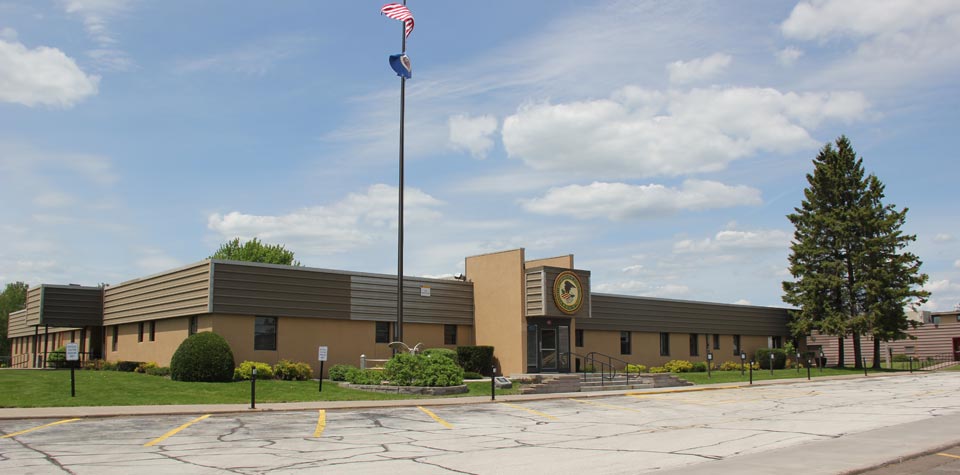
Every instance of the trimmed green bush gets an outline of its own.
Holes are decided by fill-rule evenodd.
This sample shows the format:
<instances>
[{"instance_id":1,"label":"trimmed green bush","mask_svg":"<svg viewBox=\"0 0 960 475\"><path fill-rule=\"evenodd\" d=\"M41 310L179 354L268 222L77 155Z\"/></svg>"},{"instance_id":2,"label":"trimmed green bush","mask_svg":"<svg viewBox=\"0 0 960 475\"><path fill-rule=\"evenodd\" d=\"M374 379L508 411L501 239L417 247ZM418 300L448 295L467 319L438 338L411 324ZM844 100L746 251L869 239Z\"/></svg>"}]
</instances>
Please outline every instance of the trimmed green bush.
<instances>
[{"instance_id":1,"label":"trimmed green bush","mask_svg":"<svg viewBox=\"0 0 960 475\"><path fill-rule=\"evenodd\" d=\"M62 346L47 354L46 362L56 368L60 368L65 366L66 362L66 351L65 346Z\"/></svg>"},{"instance_id":2,"label":"trimmed green bush","mask_svg":"<svg viewBox=\"0 0 960 475\"><path fill-rule=\"evenodd\" d=\"M158 367L157 363L153 362L143 362L138 365L134 370L134 372L141 373L147 373L149 369L157 368Z\"/></svg>"},{"instance_id":3,"label":"trimmed green bush","mask_svg":"<svg viewBox=\"0 0 960 475\"><path fill-rule=\"evenodd\" d=\"M330 367L328 371L330 380L335 381L347 381L347 377L350 372L357 369L357 368L351 365L343 364L337 364Z\"/></svg>"},{"instance_id":4,"label":"trimmed green bush","mask_svg":"<svg viewBox=\"0 0 960 475\"><path fill-rule=\"evenodd\" d=\"M485 377L484 376L478 373L474 372L469 372L465 371L463 377L465 380L470 379L482 379Z\"/></svg>"},{"instance_id":5,"label":"trimmed green bush","mask_svg":"<svg viewBox=\"0 0 960 475\"><path fill-rule=\"evenodd\" d=\"M381 384L384 378L383 372L379 370L367 369L362 370L357 368L352 368L352 370L347 373L347 381L353 384L372 385L377 385Z\"/></svg>"},{"instance_id":6,"label":"trimmed green bush","mask_svg":"<svg viewBox=\"0 0 960 475\"><path fill-rule=\"evenodd\" d=\"M222 336L212 332L201 332L190 336L183 341L173 355L171 361L171 379L179 381L228 382L233 380L235 365L232 352L228 343Z\"/></svg>"},{"instance_id":7,"label":"trimmed green bush","mask_svg":"<svg viewBox=\"0 0 960 475\"><path fill-rule=\"evenodd\" d=\"M770 354L774 354L773 369L784 369L785 367L787 355L783 349L777 349L761 348L756 351L756 361L759 365L760 369L770 369Z\"/></svg>"},{"instance_id":8,"label":"trimmed green bush","mask_svg":"<svg viewBox=\"0 0 960 475\"><path fill-rule=\"evenodd\" d=\"M662 367L650 367L648 370L649 373L666 373L670 372L669 370L664 367L660 366Z\"/></svg>"},{"instance_id":9,"label":"trimmed green bush","mask_svg":"<svg viewBox=\"0 0 960 475\"><path fill-rule=\"evenodd\" d=\"M691 371L694 372L706 372L707 370L707 363L703 362L694 362Z\"/></svg>"},{"instance_id":10,"label":"trimmed green bush","mask_svg":"<svg viewBox=\"0 0 960 475\"><path fill-rule=\"evenodd\" d=\"M145 363L138 361L118 361L116 368L116 371L125 372L135 372L140 365Z\"/></svg>"},{"instance_id":11,"label":"trimmed green bush","mask_svg":"<svg viewBox=\"0 0 960 475\"><path fill-rule=\"evenodd\" d=\"M685 360L671 360L664 364L664 368L668 370L667 371L675 373L682 373L691 372L693 369L693 363Z\"/></svg>"},{"instance_id":12,"label":"trimmed green bush","mask_svg":"<svg viewBox=\"0 0 960 475\"><path fill-rule=\"evenodd\" d=\"M233 380L237 381L248 380L252 379L252 372L253 368L257 369L257 380L274 379L274 371L272 366L267 363L263 362L243 361L234 371Z\"/></svg>"},{"instance_id":13,"label":"trimmed green bush","mask_svg":"<svg viewBox=\"0 0 960 475\"><path fill-rule=\"evenodd\" d=\"M416 355L401 353L396 355L385 364L384 377L394 384L402 386L416 386L443 387L463 384L464 370L455 362L446 356Z\"/></svg>"},{"instance_id":14,"label":"trimmed green bush","mask_svg":"<svg viewBox=\"0 0 960 475\"><path fill-rule=\"evenodd\" d=\"M170 367L160 367L158 366L156 367L147 368L145 372L146 374L154 376L170 376Z\"/></svg>"},{"instance_id":15,"label":"trimmed green bush","mask_svg":"<svg viewBox=\"0 0 960 475\"><path fill-rule=\"evenodd\" d=\"M312 368L307 363L301 362L292 362L288 360L282 359L273 368L275 376L282 380L293 380L304 381L310 379L312 375Z\"/></svg>"},{"instance_id":16,"label":"trimmed green bush","mask_svg":"<svg viewBox=\"0 0 960 475\"><path fill-rule=\"evenodd\" d=\"M457 353L457 361L462 368L466 371L476 372L485 375L489 375L492 369L493 361L494 347L490 346L459 346L456 351Z\"/></svg>"},{"instance_id":17,"label":"trimmed green bush","mask_svg":"<svg viewBox=\"0 0 960 475\"><path fill-rule=\"evenodd\" d=\"M432 357L435 356L442 356L447 357L454 361L454 362L458 362L458 358L457 351L451 349L445 348L429 348L422 351L421 354Z\"/></svg>"},{"instance_id":18,"label":"trimmed green bush","mask_svg":"<svg viewBox=\"0 0 960 475\"><path fill-rule=\"evenodd\" d=\"M648 370L647 366L640 364L627 364L626 369L625 367L625 372L630 373L646 373Z\"/></svg>"}]
</instances>

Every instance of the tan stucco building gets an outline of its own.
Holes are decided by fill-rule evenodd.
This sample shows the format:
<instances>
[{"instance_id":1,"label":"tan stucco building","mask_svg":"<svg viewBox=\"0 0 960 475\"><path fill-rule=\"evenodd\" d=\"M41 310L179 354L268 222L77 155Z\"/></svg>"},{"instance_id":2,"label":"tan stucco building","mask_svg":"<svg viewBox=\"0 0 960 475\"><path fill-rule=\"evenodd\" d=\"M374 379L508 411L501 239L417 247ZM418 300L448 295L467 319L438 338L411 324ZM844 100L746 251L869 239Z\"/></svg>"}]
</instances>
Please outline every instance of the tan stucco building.
<instances>
[{"instance_id":1,"label":"tan stucco building","mask_svg":"<svg viewBox=\"0 0 960 475\"><path fill-rule=\"evenodd\" d=\"M282 359L309 362L318 373L317 348L329 347L327 366L339 363L358 365L362 354L371 359L387 359L392 352L388 345L396 331L396 276L218 260L207 260L176 269L107 287L43 285L29 289L26 308L10 315L8 335L12 342L14 367L43 367L46 354L71 340L79 343L85 358L153 362L166 367L179 344L192 332L213 331L227 338L237 364L246 360L274 363ZM422 343L424 347L493 346L499 374L575 371L597 353L620 366L628 362L655 366L674 359L704 361L711 352L715 362L738 361L741 351L751 356L758 348L779 347L788 337L786 309L591 293L590 271L575 268L573 255L527 261L524 248L466 258L463 280L404 277L403 339L410 344Z\"/></svg>"}]
</instances>

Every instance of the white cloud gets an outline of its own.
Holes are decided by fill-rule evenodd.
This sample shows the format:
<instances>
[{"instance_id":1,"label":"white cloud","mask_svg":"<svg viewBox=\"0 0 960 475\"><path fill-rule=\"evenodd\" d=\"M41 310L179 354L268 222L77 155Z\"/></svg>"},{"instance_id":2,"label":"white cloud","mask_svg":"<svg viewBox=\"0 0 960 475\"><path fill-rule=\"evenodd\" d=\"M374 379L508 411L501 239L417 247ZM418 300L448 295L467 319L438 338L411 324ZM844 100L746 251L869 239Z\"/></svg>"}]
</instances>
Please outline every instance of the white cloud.
<instances>
[{"instance_id":1,"label":"white cloud","mask_svg":"<svg viewBox=\"0 0 960 475\"><path fill-rule=\"evenodd\" d=\"M669 214L681 211L693 211L747 205L756 205L762 203L759 190L745 186L731 186L716 182L699 180L685 180L680 188L671 188L656 184L647 185L595 182L589 185L572 185L550 189L543 197L520 201L526 210L541 214L570 216L583 219L601 217L613 220L622 220L647 216Z\"/></svg>"},{"instance_id":2,"label":"white cloud","mask_svg":"<svg viewBox=\"0 0 960 475\"><path fill-rule=\"evenodd\" d=\"M956 71L960 62L960 3L953 0L928 0L919 2L911 0L815 0L801 2L795 6L790 15L781 25L781 31L787 38L806 41L816 41L822 45L829 42L853 42L855 49L849 56L839 58L836 63L823 69L816 77L822 84L846 83L872 88L905 85L916 88L918 84L952 80L951 72Z\"/></svg>"},{"instance_id":3,"label":"white cloud","mask_svg":"<svg viewBox=\"0 0 960 475\"><path fill-rule=\"evenodd\" d=\"M639 274L645 270L645 266L641 264L636 264L634 265L627 266L622 269L622 273L631 274Z\"/></svg>"},{"instance_id":4,"label":"white cloud","mask_svg":"<svg viewBox=\"0 0 960 475\"><path fill-rule=\"evenodd\" d=\"M302 249L315 253L324 254L341 252L371 243L390 229L396 228L398 195L398 188L380 184L369 186L365 193L352 193L343 199L330 205L309 207L284 215L252 215L235 211L225 214L210 214L207 227L225 238L239 237L246 240L255 237L271 242L284 244L291 248ZM440 213L434 209L443 203L423 192L409 187L405 191L405 224L439 219Z\"/></svg>"},{"instance_id":5,"label":"white cloud","mask_svg":"<svg viewBox=\"0 0 960 475\"><path fill-rule=\"evenodd\" d=\"M456 148L468 151L474 157L480 159L486 158L487 153L494 145L492 137L497 128L498 122L495 117L488 115L473 117L462 115L450 116L448 122L450 143Z\"/></svg>"},{"instance_id":6,"label":"white cloud","mask_svg":"<svg viewBox=\"0 0 960 475\"><path fill-rule=\"evenodd\" d=\"M954 262L954 267L960 269L960 259L959 259Z\"/></svg>"},{"instance_id":7,"label":"white cloud","mask_svg":"<svg viewBox=\"0 0 960 475\"><path fill-rule=\"evenodd\" d=\"M739 305L752 305L751 301L746 299L740 299L736 301L735 300L734 304Z\"/></svg>"},{"instance_id":8,"label":"white cloud","mask_svg":"<svg viewBox=\"0 0 960 475\"><path fill-rule=\"evenodd\" d=\"M934 236L933 240L936 242L940 243L945 242L950 242L954 240L956 238L952 235L947 233L939 233Z\"/></svg>"},{"instance_id":9,"label":"white cloud","mask_svg":"<svg viewBox=\"0 0 960 475\"><path fill-rule=\"evenodd\" d=\"M711 78L717 75L727 68L732 63L732 56L721 53L716 53L708 57L695 59L686 62L682 61L676 61L667 65L667 69L671 83L680 84L686 84L698 82Z\"/></svg>"},{"instance_id":10,"label":"white cloud","mask_svg":"<svg viewBox=\"0 0 960 475\"><path fill-rule=\"evenodd\" d=\"M282 61L293 57L300 53L308 42L312 41L312 37L296 34L288 34L280 36L265 38L249 43L232 50L203 57L179 61L175 68L179 73L193 73L207 71L213 71L231 73L239 73L254 76L262 76L266 74Z\"/></svg>"},{"instance_id":11,"label":"white cloud","mask_svg":"<svg viewBox=\"0 0 960 475\"><path fill-rule=\"evenodd\" d=\"M730 162L760 152L790 152L817 147L820 143L811 137L809 130L828 120L852 121L862 116L869 106L862 94L854 92L810 93L785 93L769 88L713 88L660 92L628 87L619 91L610 99L554 104L545 103L526 105L504 120L502 130L503 143L509 156L519 159L536 170L563 170L581 177L642 177L719 171Z\"/></svg>"},{"instance_id":12,"label":"white cloud","mask_svg":"<svg viewBox=\"0 0 960 475\"><path fill-rule=\"evenodd\" d=\"M18 38L18 34L16 30L8 27L3 27L5 28L0 29L0 39L11 41L16 41Z\"/></svg>"},{"instance_id":13,"label":"white cloud","mask_svg":"<svg viewBox=\"0 0 960 475\"><path fill-rule=\"evenodd\" d=\"M673 247L674 253L694 253L719 252L733 250L780 249L786 249L790 244L791 234L783 230L773 229L771 230L741 231L737 230L724 230L719 232L712 238L706 238L702 240L691 240L687 239L676 242Z\"/></svg>"},{"instance_id":14,"label":"white cloud","mask_svg":"<svg viewBox=\"0 0 960 475\"><path fill-rule=\"evenodd\" d=\"M803 51L795 47L787 47L777 52L776 56L781 65L787 66L791 66L803 55Z\"/></svg>"},{"instance_id":15,"label":"white cloud","mask_svg":"<svg viewBox=\"0 0 960 475\"><path fill-rule=\"evenodd\" d=\"M43 46L31 49L18 42L0 40L0 101L22 104L31 107L37 105L55 106L69 108L86 98L97 93L99 77L85 74L77 65L75 61L58 49Z\"/></svg>"},{"instance_id":16,"label":"white cloud","mask_svg":"<svg viewBox=\"0 0 960 475\"><path fill-rule=\"evenodd\" d=\"M127 12L134 0L61 0L61 4L67 13L77 15L81 17L88 35L99 47L87 52L88 56L103 70L114 71L128 71L134 68L134 63L125 52L116 47L118 41L110 30L109 24L114 18Z\"/></svg>"},{"instance_id":17,"label":"white cloud","mask_svg":"<svg viewBox=\"0 0 960 475\"><path fill-rule=\"evenodd\" d=\"M609 283L602 283L594 286L594 291L600 293L606 293L621 294L667 298L676 298L690 296L691 290L687 285L673 284L657 285L645 281L633 280Z\"/></svg>"}]
</instances>

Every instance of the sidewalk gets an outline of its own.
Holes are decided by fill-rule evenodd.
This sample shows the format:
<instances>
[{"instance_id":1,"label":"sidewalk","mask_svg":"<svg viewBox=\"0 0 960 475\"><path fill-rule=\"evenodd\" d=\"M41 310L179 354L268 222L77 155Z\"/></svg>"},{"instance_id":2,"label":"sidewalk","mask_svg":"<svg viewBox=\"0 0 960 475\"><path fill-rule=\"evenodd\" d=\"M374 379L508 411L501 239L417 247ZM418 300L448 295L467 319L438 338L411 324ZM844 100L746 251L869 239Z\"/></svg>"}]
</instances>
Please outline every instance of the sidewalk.
<instances>
[{"instance_id":1,"label":"sidewalk","mask_svg":"<svg viewBox=\"0 0 960 475\"><path fill-rule=\"evenodd\" d=\"M19 419L42 419L191 414L249 413L275 411L338 410L395 407L440 406L480 404L492 402L489 396L469 397L359 401L322 401L279 403L257 403L256 409L250 409L249 404L167 405L123 406L92 406L25 408L0 408L0 420ZM496 401L516 402L574 398L592 398L617 396L625 394L663 394L681 392L724 390L776 385L795 385L842 379L863 379L862 375L820 376L809 381L805 379L790 379L754 381L752 387L748 382L722 383L683 387L563 393L497 396ZM868 377L878 378L926 374L925 373L886 373Z\"/></svg>"}]
</instances>

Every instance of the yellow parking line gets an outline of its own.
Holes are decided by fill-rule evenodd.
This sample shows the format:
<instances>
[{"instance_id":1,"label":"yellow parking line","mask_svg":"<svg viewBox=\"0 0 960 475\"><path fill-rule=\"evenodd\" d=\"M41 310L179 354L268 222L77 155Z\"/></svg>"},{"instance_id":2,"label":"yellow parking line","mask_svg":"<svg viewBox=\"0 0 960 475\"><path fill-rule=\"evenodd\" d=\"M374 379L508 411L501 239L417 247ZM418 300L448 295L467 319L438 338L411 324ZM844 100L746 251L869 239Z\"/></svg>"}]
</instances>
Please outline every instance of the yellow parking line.
<instances>
[{"instance_id":1,"label":"yellow parking line","mask_svg":"<svg viewBox=\"0 0 960 475\"><path fill-rule=\"evenodd\" d=\"M50 423L40 426L20 431L2 436L0 439L13 437L19 435L37 430L48 427L80 420L80 418L73 418L54 422Z\"/></svg>"},{"instance_id":2,"label":"yellow parking line","mask_svg":"<svg viewBox=\"0 0 960 475\"><path fill-rule=\"evenodd\" d=\"M554 416L552 416L542 412L524 407L519 405L503 402L499 403L501 404L518 409L523 410L542 417L554 420L558 419Z\"/></svg>"},{"instance_id":3,"label":"yellow parking line","mask_svg":"<svg viewBox=\"0 0 960 475\"><path fill-rule=\"evenodd\" d=\"M446 421L439 417L429 410L421 406L417 406L418 408L437 422L442 425L448 429L452 429L454 427Z\"/></svg>"},{"instance_id":4,"label":"yellow parking line","mask_svg":"<svg viewBox=\"0 0 960 475\"><path fill-rule=\"evenodd\" d=\"M206 414L190 421L168 432L160 437L153 440L143 445L147 447L153 446L163 441L195 423L210 417L210 414Z\"/></svg>"},{"instance_id":5,"label":"yellow parking line","mask_svg":"<svg viewBox=\"0 0 960 475\"><path fill-rule=\"evenodd\" d=\"M325 415L325 410L320 409L319 412L318 420L315 431L312 437L321 437L325 427L326 422Z\"/></svg>"},{"instance_id":6,"label":"yellow parking line","mask_svg":"<svg viewBox=\"0 0 960 475\"><path fill-rule=\"evenodd\" d=\"M938 453L935 455L938 455L953 458L960 459L960 456L951 454L943 453Z\"/></svg>"},{"instance_id":7,"label":"yellow parking line","mask_svg":"<svg viewBox=\"0 0 960 475\"><path fill-rule=\"evenodd\" d=\"M636 412L645 412L636 409L628 408L620 406L611 405L589 401L576 399L571 398L570 400L575 402L603 407L608 408L627 411Z\"/></svg>"}]
</instances>

